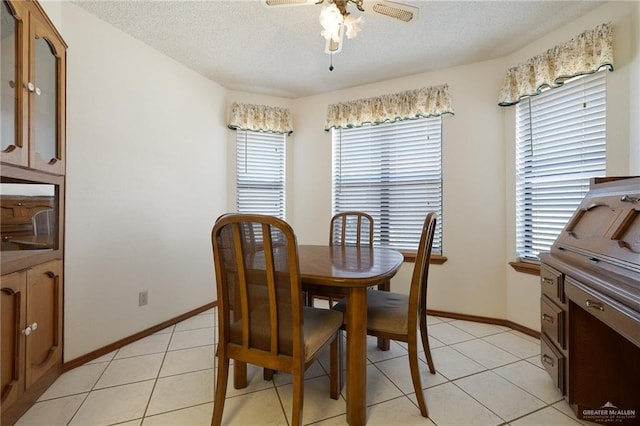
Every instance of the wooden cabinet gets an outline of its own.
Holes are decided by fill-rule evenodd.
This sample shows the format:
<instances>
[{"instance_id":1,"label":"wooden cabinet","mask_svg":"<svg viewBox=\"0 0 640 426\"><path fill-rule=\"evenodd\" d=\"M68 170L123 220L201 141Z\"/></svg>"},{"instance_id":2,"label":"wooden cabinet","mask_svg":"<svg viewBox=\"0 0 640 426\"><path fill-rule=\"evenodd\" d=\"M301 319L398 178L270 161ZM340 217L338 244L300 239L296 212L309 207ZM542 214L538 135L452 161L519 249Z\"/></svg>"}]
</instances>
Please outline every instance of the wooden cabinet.
<instances>
[{"instance_id":1,"label":"wooden cabinet","mask_svg":"<svg viewBox=\"0 0 640 426\"><path fill-rule=\"evenodd\" d=\"M565 394L568 387L565 373L568 350L565 337L567 332L566 327L568 316L568 308L566 302L564 290L564 274L546 264L542 264L540 272L541 298L541 344L542 348L541 355L542 363L553 379L558 388Z\"/></svg>"},{"instance_id":2,"label":"wooden cabinet","mask_svg":"<svg viewBox=\"0 0 640 426\"><path fill-rule=\"evenodd\" d=\"M2 127L0 161L6 163L57 174L64 174L65 162L64 156L65 150L65 103L66 45L37 3L33 1L2 1L2 81L0 86L2 101Z\"/></svg>"},{"instance_id":3,"label":"wooden cabinet","mask_svg":"<svg viewBox=\"0 0 640 426\"><path fill-rule=\"evenodd\" d=\"M640 177L630 178L607 178L601 182L593 181L589 192L552 246L550 253L541 254L541 361L579 418L597 423L637 424L640 420L640 395L637 390L640 382L640 263Z\"/></svg>"},{"instance_id":4,"label":"wooden cabinet","mask_svg":"<svg viewBox=\"0 0 640 426\"><path fill-rule=\"evenodd\" d=\"M5 404L9 406L41 379L61 365L62 359L62 323L61 319L62 303L62 261L53 261L43 264L37 265L30 269L6 275L0 278L0 289L2 324L1 346L2 354L2 371L1 390L3 411Z\"/></svg>"},{"instance_id":5,"label":"wooden cabinet","mask_svg":"<svg viewBox=\"0 0 640 426\"><path fill-rule=\"evenodd\" d=\"M2 26L0 53L0 164L0 201L2 244L0 288L1 316L0 357L1 377L0 400L2 425L13 425L61 373L63 356L63 302L65 151L65 119L66 45L36 0L0 0L0 19Z\"/></svg>"}]
</instances>

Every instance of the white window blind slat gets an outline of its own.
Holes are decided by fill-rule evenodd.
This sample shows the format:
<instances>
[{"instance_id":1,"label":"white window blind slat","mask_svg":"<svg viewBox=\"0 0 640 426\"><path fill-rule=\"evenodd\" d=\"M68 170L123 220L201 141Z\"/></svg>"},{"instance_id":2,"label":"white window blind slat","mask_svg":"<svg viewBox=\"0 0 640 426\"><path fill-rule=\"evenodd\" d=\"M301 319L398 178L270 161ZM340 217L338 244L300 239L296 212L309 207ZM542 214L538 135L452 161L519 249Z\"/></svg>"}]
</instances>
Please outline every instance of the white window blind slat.
<instances>
[{"instance_id":1,"label":"white window blind slat","mask_svg":"<svg viewBox=\"0 0 640 426\"><path fill-rule=\"evenodd\" d=\"M434 253L442 253L442 182L441 117L428 118L352 128L332 130L333 150L333 213L353 210L366 212L374 218L374 244L401 250L417 250L424 219L428 212L437 212L438 219L433 248Z\"/></svg>"},{"instance_id":2,"label":"white window blind slat","mask_svg":"<svg viewBox=\"0 0 640 426\"><path fill-rule=\"evenodd\" d=\"M548 251L555 240L589 189L589 180L593 177L604 176L606 172L606 73L602 72L574 79L561 88L550 90L540 95L524 100L516 106L516 247L518 258L538 260L540 251Z\"/></svg>"},{"instance_id":3,"label":"white window blind slat","mask_svg":"<svg viewBox=\"0 0 640 426\"><path fill-rule=\"evenodd\" d=\"M238 212L245 213L267 214L283 219L285 218L285 148L286 136L282 134L237 130L236 139L236 207Z\"/></svg>"}]
</instances>

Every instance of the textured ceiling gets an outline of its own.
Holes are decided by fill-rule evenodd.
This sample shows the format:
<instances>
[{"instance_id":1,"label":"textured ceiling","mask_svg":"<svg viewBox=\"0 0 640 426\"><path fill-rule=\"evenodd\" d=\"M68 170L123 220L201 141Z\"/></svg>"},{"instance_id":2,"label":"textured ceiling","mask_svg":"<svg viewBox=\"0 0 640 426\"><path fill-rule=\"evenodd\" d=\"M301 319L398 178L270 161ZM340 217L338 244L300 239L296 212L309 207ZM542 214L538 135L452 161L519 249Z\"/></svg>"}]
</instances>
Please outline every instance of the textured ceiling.
<instances>
[{"instance_id":1,"label":"textured ceiling","mask_svg":"<svg viewBox=\"0 0 640 426\"><path fill-rule=\"evenodd\" d=\"M419 19L414 23L408 24L385 17L368 10L365 0L364 27L355 39L345 40L342 52L333 56L334 71L329 72L330 56L325 53L318 20L321 5L268 8L258 0L248 1L147 1L143 0L111 1L73 0L81 7L228 89L294 98L505 56L602 4L598 1L406 1L419 8ZM361 14L351 4L348 9L356 16Z\"/></svg>"}]
</instances>

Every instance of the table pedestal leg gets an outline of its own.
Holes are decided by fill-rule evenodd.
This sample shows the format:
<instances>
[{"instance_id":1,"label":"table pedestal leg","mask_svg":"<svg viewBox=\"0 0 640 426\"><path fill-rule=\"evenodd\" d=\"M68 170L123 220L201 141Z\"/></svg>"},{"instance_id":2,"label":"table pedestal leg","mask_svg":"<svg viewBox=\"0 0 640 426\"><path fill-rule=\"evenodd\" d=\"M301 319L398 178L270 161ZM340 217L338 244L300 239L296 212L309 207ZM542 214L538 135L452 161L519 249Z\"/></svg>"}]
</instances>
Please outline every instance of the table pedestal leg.
<instances>
[{"instance_id":1,"label":"table pedestal leg","mask_svg":"<svg viewBox=\"0 0 640 426\"><path fill-rule=\"evenodd\" d=\"M347 332L347 421L350 426L362 425L366 423L366 334L367 312L366 301L367 288L352 288L347 299L347 316L346 320Z\"/></svg>"}]
</instances>

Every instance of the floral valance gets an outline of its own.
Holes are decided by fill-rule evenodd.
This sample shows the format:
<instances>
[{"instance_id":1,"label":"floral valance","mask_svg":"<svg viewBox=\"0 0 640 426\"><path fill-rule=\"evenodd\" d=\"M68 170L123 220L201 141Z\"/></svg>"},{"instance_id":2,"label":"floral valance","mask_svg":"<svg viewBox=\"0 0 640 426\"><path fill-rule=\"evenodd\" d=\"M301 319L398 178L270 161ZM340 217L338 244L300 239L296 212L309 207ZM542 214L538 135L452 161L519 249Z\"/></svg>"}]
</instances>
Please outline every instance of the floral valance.
<instances>
[{"instance_id":1,"label":"floral valance","mask_svg":"<svg viewBox=\"0 0 640 426\"><path fill-rule=\"evenodd\" d=\"M291 114L289 109L262 105L232 103L231 112L228 127L235 130L246 130L279 133L290 135L293 131Z\"/></svg>"},{"instance_id":2,"label":"floral valance","mask_svg":"<svg viewBox=\"0 0 640 426\"><path fill-rule=\"evenodd\" d=\"M325 129L338 128L359 127L367 123L374 124L441 115L448 113L453 114L448 87L446 84L441 86L428 87L392 94L334 104L330 104L328 108Z\"/></svg>"},{"instance_id":3,"label":"floral valance","mask_svg":"<svg viewBox=\"0 0 640 426\"><path fill-rule=\"evenodd\" d=\"M599 71L603 67L613 71L613 55L612 28L611 24L606 23L598 26L594 29L586 31L569 41L550 49L545 52L530 59L526 62L508 70L499 95L499 106L508 106L516 104L524 97L540 94L542 88L547 87L553 88L561 86L565 81L575 76L589 74Z\"/></svg>"}]
</instances>

